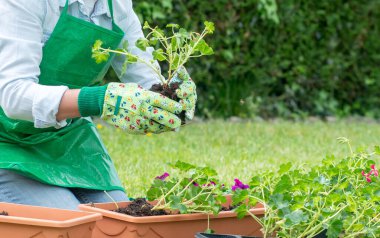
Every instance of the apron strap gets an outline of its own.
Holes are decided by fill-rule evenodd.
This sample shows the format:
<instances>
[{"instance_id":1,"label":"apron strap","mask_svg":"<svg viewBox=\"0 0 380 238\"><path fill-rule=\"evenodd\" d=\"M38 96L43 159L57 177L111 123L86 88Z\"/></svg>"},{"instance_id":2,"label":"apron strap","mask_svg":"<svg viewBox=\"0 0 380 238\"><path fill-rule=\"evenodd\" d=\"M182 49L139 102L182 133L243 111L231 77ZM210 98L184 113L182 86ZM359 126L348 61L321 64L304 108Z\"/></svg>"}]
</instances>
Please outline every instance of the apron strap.
<instances>
[{"instance_id":1,"label":"apron strap","mask_svg":"<svg viewBox=\"0 0 380 238\"><path fill-rule=\"evenodd\" d=\"M115 24L114 17L113 8L113 4L112 0L108 0L109 11L110 11L111 16L113 24Z\"/></svg>"},{"instance_id":2,"label":"apron strap","mask_svg":"<svg viewBox=\"0 0 380 238\"><path fill-rule=\"evenodd\" d=\"M64 8L63 11L65 14L68 12L69 0L66 0L66 3Z\"/></svg>"}]
</instances>

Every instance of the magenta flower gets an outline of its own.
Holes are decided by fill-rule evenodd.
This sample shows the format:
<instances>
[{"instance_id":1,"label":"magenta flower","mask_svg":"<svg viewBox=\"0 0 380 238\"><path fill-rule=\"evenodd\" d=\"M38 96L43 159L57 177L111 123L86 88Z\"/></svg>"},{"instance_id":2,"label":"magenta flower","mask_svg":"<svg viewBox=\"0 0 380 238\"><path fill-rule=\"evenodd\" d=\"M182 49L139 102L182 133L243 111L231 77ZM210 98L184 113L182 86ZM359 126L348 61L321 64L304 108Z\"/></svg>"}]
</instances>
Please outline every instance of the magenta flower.
<instances>
[{"instance_id":1,"label":"magenta flower","mask_svg":"<svg viewBox=\"0 0 380 238\"><path fill-rule=\"evenodd\" d=\"M234 179L235 183L236 184L232 186L232 191L237 191L235 190L240 189L244 190L249 188L249 185L244 184L238 179Z\"/></svg>"},{"instance_id":2,"label":"magenta flower","mask_svg":"<svg viewBox=\"0 0 380 238\"><path fill-rule=\"evenodd\" d=\"M379 173L375 166L376 165L371 165L371 169L370 173L376 177L380 176L379 175Z\"/></svg>"},{"instance_id":3,"label":"magenta flower","mask_svg":"<svg viewBox=\"0 0 380 238\"><path fill-rule=\"evenodd\" d=\"M363 175L366 179L366 181L370 183L371 182L372 182L371 176L379 177L377 176L379 176L379 172L376 168L375 165L371 165L370 168L371 166L371 171L370 169L369 173L365 173L364 169L362 172L362 177Z\"/></svg>"},{"instance_id":4,"label":"magenta flower","mask_svg":"<svg viewBox=\"0 0 380 238\"><path fill-rule=\"evenodd\" d=\"M158 176L154 179L158 179L164 181L168 176L169 178L169 173L166 172L160 176Z\"/></svg>"}]
</instances>

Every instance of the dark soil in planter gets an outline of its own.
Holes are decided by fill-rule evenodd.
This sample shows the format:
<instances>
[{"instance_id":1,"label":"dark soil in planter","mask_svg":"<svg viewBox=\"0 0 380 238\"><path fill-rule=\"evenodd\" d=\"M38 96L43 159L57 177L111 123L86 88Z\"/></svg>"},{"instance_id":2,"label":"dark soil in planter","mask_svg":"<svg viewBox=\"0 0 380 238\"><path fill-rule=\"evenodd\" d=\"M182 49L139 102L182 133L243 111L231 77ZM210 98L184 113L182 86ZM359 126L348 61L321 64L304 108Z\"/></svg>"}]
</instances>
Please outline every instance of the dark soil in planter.
<instances>
[{"instance_id":1,"label":"dark soil in planter","mask_svg":"<svg viewBox=\"0 0 380 238\"><path fill-rule=\"evenodd\" d=\"M4 211L2 211L1 213L0 211L0 215L3 216L8 216L9 215L8 212Z\"/></svg>"},{"instance_id":2,"label":"dark soil in planter","mask_svg":"<svg viewBox=\"0 0 380 238\"><path fill-rule=\"evenodd\" d=\"M168 97L169 98L175 101L179 102L180 100L177 95L175 91L179 88L180 84L178 83L174 83L169 86L160 84L154 84L150 89L150 91L156 92ZM184 111L179 114L176 115L181 119L182 123L180 124L184 125L186 122L185 112Z\"/></svg>"},{"instance_id":3,"label":"dark soil in planter","mask_svg":"<svg viewBox=\"0 0 380 238\"><path fill-rule=\"evenodd\" d=\"M130 204L127 207L114 210L112 211L136 217L151 216L171 215L171 213L164 210L151 210L154 206L147 202L145 198L137 198ZM236 205L236 206L223 207L221 211L231 211L240 205Z\"/></svg>"},{"instance_id":4,"label":"dark soil in planter","mask_svg":"<svg viewBox=\"0 0 380 238\"><path fill-rule=\"evenodd\" d=\"M136 217L151 216L170 215L170 213L169 213L164 210L151 210L154 206L150 204L143 198L139 198L135 200L134 200L131 204L124 208L120 208L113 211L120 213L125 214Z\"/></svg>"},{"instance_id":5,"label":"dark soil in planter","mask_svg":"<svg viewBox=\"0 0 380 238\"><path fill-rule=\"evenodd\" d=\"M237 205L225 207L221 207L223 208L220 210L225 211L231 211L240 206L242 204L239 204Z\"/></svg>"}]
</instances>

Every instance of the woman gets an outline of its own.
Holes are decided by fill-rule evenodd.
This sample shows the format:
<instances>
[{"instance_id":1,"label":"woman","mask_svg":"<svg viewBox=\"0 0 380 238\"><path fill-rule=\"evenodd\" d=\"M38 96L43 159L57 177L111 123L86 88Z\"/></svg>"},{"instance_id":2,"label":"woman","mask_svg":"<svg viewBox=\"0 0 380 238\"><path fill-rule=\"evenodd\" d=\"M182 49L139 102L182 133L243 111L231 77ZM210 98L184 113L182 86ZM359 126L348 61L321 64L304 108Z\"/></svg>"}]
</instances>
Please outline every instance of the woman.
<instances>
[{"instance_id":1,"label":"woman","mask_svg":"<svg viewBox=\"0 0 380 238\"><path fill-rule=\"evenodd\" d=\"M89 116L100 116L107 122L134 134L157 133L173 130L180 126L181 121L175 114L185 110L189 120L193 115L196 95L195 86L191 81L177 92L184 97L179 103L147 90L154 84L159 82L158 77L147 67L141 64L131 65L120 79L122 83L114 83L104 86L96 86L103 77L110 65L120 75L124 58L116 57L103 64L96 64L91 57L91 47L97 39L103 41L107 47L116 48L125 40L129 41L130 51L148 60L152 59L151 51L143 52L134 47L135 41L143 36L140 23L132 8L132 0L4 0L0 7L0 201L77 210L78 203L99 202L109 201L108 194L116 201L128 200L113 164Z\"/></svg>"}]
</instances>

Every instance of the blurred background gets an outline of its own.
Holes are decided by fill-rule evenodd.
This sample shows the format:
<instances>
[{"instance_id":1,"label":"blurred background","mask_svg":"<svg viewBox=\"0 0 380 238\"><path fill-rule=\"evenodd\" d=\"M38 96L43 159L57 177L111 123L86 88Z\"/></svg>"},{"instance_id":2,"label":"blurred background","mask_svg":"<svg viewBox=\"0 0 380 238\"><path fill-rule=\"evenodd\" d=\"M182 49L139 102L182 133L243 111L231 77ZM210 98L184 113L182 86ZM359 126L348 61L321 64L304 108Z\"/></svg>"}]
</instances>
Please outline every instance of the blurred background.
<instances>
[{"instance_id":1,"label":"blurred background","mask_svg":"<svg viewBox=\"0 0 380 238\"><path fill-rule=\"evenodd\" d=\"M341 136L350 138L354 147L366 148L380 143L380 127L377 119L380 118L380 0L170 0L134 0L134 8L141 20L163 28L169 23L177 23L188 30L201 31L205 20L216 22L216 32L206 39L214 49L215 55L192 60L187 67L198 86L199 99L197 117L208 120L202 123L194 123L184 128L178 133L140 137L114 133L113 129L104 128L100 131L110 152L116 163L119 173L131 195L142 194L153 178L168 169L166 162L172 162L179 159L201 165L206 164L215 168L224 180L231 181L235 176L245 179L263 169L276 169L280 163L290 162L309 166L320 162L326 154L336 154L338 160L347 154L347 148L338 144L335 139ZM112 71L108 76L110 80L116 78Z\"/></svg>"},{"instance_id":2,"label":"blurred background","mask_svg":"<svg viewBox=\"0 0 380 238\"><path fill-rule=\"evenodd\" d=\"M189 30L201 31L204 19L215 22L217 31L207 39L214 49L215 55L191 61L187 66L198 85L200 97L198 108L198 115L206 118L235 116L248 118L259 116L264 118L279 117L291 118L313 116L336 116L341 117L353 115L380 117L380 0L374 0L243 0L151 0L147 1L135 0L134 7L142 22L147 21L162 28L168 23L177 23Z\"/></svg>"}]
</instances>

